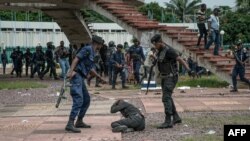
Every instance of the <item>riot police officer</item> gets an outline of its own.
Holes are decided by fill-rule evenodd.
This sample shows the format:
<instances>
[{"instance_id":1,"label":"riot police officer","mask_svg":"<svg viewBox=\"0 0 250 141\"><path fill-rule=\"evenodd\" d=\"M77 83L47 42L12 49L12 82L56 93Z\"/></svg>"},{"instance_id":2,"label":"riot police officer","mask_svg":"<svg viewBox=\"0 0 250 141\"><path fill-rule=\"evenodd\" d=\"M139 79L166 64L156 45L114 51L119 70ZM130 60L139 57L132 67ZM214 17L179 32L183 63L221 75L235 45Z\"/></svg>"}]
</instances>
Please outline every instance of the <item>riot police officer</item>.
<instances>
[{"instance_id":1,"label":"riot police officer","mask_svg":"<svg viewBox=\"0 0 250 141\"><path fill-rule=\"evenodd\" d=\"M121 113L125 118L111 123L112 131L113 132L126 132L137 131L141 131L145 129L145 119L140 110L131 104L127 102L123 101L125 100L119 99L121 100L117 100L112 106L111 109L111 113L115 113L119 111L121 112Z\"/></svg>"},{"instance_id":2,"label":"riot police officer","mask_svg":"<svg viewBox=\"0 0 250 141\"><path fill-rule=\"evenodd\" d=\"M23 62L22 64L23 59L23 55L22 51L21 51L19 46L17 47L16 56L16 75L17 77L21 77Z\"/></svg>"},{"instance_id":3,"label":"riot police officer","mask_svg":"<svg viewBox=\"0 0 250 141\"><path fill-rule=\"evenodd\" d=\"M138 85L140 82L140 71L141 63L142 65L145 60L145 58L142 47L141 48L140 43L137 39L133 39L133 41L134 45L133 45L129 48L130 60L132 59L133 61L133 65L134 75L137 82Z\"/></svg>"},{"instance_id":4,"label":"riot police officer","mask_svg":"<svg viewBox=\"0 0 250 141\"><path fill-rule=\"evenodd\" d=\"M30 66L30 74L32 71L32 63L31 65L32 57L32 53L30 52L30 48L27 48L25 54L24 52L25 66L25 72L27 77L28 75L28 70Z\"/></svg>"},{"instance_id":5,"label":"riot police officer","mask_svg":"<svg viewBox=\"0 0 250 141\"><path fill-rule=\"evenodd\" d=\"M249 81L246 77L245 79L245 64L249 57L247 51L242 47L242 43L240 39L237 43L236 48L237 49L233 52L235 60L236 60L236 63L233 69L232 74L233 89L229 91L232 92L236 92L238 91L237 86L237 78L238 74L240 76L240 80L246 83L250 86L250 79Z\"/></svg>"},{"instance_id":6,"label":"riot police officer","mask_svg":"<svg viewBox=\"0 0 250 141\"><path fill-rule=\"evenodd\" d=\"M14 72L16 72L17 66L17 52L15 48L14 48L10 56L11 60L12 58L13 68L10 74L13 75Z\"/></svg>"},{"instance_id":7,"label":"riot police officer","mask_svg":"<svg viewBox=\"0 0 250 141\"><path fill-rule=\"evenodd\" d=\"M45 56L47 64L46 70L43 72L43 76L51 70L52 75L53 75L55 80L56 80L60 79L57 77L56 70L56 65L54 61L54 56L52 48L53 48L52 42L48 42L47 45L47 49L45 53Z\"/></svg>"},{"instance_id":8,"label":"riot police officer","mask_svg":"<svg viewBox=\"0 0 250 141\"><path fill-rule=\"evenodd\" d=\"M117 51L112 55L111 60L112 63L114 67L114 71L112 85L112 89L115 89L116 81L118 73L120 73L122 82L122 88L127 88L129 87L125 86L125 71L124 67L125 63L124 53L122 53L122 51L123 45L119 44L117 46Z\"/></svg>"},{"instance_id":9,"label":"riot police officer","mask_svg":"<svg viewBox=\"0 0 250 141\"><path fill-rule=\"evenodd\" d=\"M189 73L191 72L190 68L188 66L184 61L179 55L179 53L171 47L166 44L162 41L161 35L157 34L156 35L152 37L151 42L155 47L158 51L157 56L158 69L160 73L161 80L161 84L163 96L162 97L162 101L164 105L165 119L164 123L163 123L156 128L162 129L165 128L172 128L173 124L180 123L181 123L181 119L178 114L173 100L172 98L172 94L178 80L178 74L177 61L183 65L185 66ZM172 119L172 115L173 117L173 122Z\"/></svg>"},{"instance_id":10,"label":"riot police officer","mask_svg":"<svg viewBox=\"0 0 250 141\"><path fill-rule=\"evenodd\" d=\"M40 79L43 80L42 67L45 61L45 55L42 50L42 47L41 46L37 46L36 48L36 52L34 54L32 59L32 63L34 66L34 68L32 72L30 77L33 78L35 73L37 72Z\"/></svg>"},{"instance_id":11,"label":"riot police officer","mask_svg":"<svg viewBox=\"0 0 250 141\"><path fill-rule=\"evenodd\" d=\"M72 97L73 103L73 105L69 116L69 120L65 128L65 130L76 133L80 133L82 131L81 130L77 128L90 128L91 126L84 123L83 119L89 107L90 103L90 96L85 84L85 79L86 79L88 75L92 75L98 78L103 82L105 82L105 80L103 79L95 72L94 67L94 60L95 52L99 50L102 46L103 42L102 38L98 36L93 36L92 39L92 44L84 47L79 51L73 61L67 76L70 80L72 85L70 89L70 93ZM75 125L74 126L74 121L77 116L78 116L77 120Z\"/></svg>"},{"instance_id":12,"label":"riot police officer","mask_svg":"<svg viewBox=\"0 0 250 141\"><path fill-rule=\"evenodd\" d=\"M106 61L108 68L109 83L111 86L112 84L114 70L114 67L111 61L111 57L112 55L116 50L116 46L114 42L115 41L110 41L108 44L109 47L108 48L106 56L106 59L107 63Z\"/></svg>"}]
</instances>

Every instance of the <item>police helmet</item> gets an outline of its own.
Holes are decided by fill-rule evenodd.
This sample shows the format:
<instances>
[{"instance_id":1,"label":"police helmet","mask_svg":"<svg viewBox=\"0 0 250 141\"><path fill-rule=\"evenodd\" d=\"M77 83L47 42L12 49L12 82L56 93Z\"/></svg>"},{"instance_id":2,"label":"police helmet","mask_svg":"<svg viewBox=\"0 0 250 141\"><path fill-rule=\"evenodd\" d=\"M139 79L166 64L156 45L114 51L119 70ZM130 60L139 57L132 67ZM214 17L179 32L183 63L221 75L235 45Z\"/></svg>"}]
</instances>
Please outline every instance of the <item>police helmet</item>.
<instances>
[{"instance_id":1,"label":"police helmet","mask_svg":"<svg viewBox=\"0 0 250 141\"><path fill-rule=\"evenodd\" d=\"M108 43L109 47L115 47L115 45L114 41L111 41Z\"/></svg>"},{"instance_id":2,"label":"police helmet","mask_svg":"<svg viewBox=\"0 0 250 141\"><path fill-rule=\"evenodd\" d=\"M121 48L122 50L123 46L122 44L119 44L118 43L117 48Z\"/></svg>"},{"instance_id":3,"label":"police helmet","mask_svg":"<svg viewBox=\"0 0 250 141\"><path fill-rule=\"evenodd\" d=\"M92 37L92 42L99 44L103 44L103 40L102 37L95 35Z\"/></svg>"}]
</instances>

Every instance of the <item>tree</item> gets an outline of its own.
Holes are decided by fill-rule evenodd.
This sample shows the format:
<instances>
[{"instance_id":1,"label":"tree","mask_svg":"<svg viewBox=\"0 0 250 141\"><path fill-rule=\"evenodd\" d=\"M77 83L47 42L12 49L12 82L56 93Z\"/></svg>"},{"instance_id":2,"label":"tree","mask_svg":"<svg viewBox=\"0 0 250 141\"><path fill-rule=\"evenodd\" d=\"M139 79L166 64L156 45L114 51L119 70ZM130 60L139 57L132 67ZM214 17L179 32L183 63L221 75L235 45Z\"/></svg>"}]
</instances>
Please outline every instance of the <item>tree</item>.
<instances>
[{"instance_id":1,"label":"tree","mask_svg":"<svg viewBox=\"0 0 250 141\"><path fill-rule=\"evenodd\" d=\"M249 9L250 5L250 0L236 0L236 5L238 9L238 12L243 13L250 13L250 7Z\"/></svg>"},{"instance_id":2,"label":"tree","mask_svg":"<svg viewBox=\"0 0 250 141\"><path fill-rule=\"evenodd\" d=\"M229 44L233 43L239 39L240 39L244 42L250 43L250 26L247 25L250 25L250 15L238 12L229 12L225 14L221 20L221 30L222 28L225 32L224 38L224 42L225 44Z\"/></svg>"},{"instance_id":3,"label":"tree","mask_svg":"<svg viewBox=\"0 0 250 141\"><path fill-rule=\"evenodd\" d=\"M180 20L183 22L186 22L184 21L185 15L189 14L193 15L198 8L199 8L201 1L202 0L170 0L170 2L165 2L165 3L167 7L167 9L172 9Z\"/></svg>"}]
</instances>

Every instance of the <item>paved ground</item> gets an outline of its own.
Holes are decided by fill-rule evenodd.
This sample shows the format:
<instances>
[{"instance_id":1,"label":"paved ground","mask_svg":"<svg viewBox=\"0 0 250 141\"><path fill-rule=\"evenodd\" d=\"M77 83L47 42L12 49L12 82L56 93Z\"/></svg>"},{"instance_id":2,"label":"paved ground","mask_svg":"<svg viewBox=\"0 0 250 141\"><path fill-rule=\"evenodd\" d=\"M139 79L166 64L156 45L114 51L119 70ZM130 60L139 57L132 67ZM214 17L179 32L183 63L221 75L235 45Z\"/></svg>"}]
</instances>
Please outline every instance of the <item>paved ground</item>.
<instances>
[{"instance_id":1,"label":"paved ground","mask_svg":"<svg viewBox=\"0 0 250 141\"><path fill-rule=\"evenodd\" d=\"M101 89L96 89L91 86L89 89L92 96L92 100L90 108L85 119L87 123L91 124L93 128L89 129L83 129L81 134L71 134L64 131L65 124L66 124L71 106L71 98L63 102L59 109L54 108L55 103L51 102L44 103L40 103L6 104L0 103L0 141L27 141L31 140L48 141L55 141L59 140L64 141L72 140L83 141L111 141L122 140L122 134L113 133L111 132L110 123L121 118L119 114L110 114L110 107L115 99L123 98L129 100L135 99L138 101L136 105L146 114L157 113L163 113L163 106L161 100L161 94L150 91L148 95L144 95L144 92L136 89L132 90L121 90L117 86L118 90L111 90L108 85ZM236 110L239 111L246 111L250 110L250 91L242 89L239 93L235 94L228 93L229 89L216 89L194 88L183 93L178 90L175 90L174 95L174 99L176 103L177 110L180 112L198 112L229 111ZM10 90L2 90L0 94L6 94L10 93ZM56 100L56 95L51 95L52 99ZM28 99L30 95L26 95Z\"/></svg>"}]
</instances>

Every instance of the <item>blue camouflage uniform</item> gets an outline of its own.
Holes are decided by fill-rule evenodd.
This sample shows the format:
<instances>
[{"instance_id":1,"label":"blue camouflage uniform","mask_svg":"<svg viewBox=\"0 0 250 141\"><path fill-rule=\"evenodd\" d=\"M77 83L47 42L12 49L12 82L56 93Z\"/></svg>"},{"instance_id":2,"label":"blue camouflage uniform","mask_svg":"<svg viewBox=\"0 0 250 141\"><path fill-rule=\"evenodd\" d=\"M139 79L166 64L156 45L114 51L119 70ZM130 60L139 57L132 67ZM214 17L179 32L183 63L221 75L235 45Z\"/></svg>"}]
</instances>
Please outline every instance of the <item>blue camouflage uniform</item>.
<instances>
[{"instance_id":1,"label":"blue camouflage uniform","mask_svg":"<svg viewBox=\"0 0 250 141\"><path fill-rule=\"evenodd\" d=\"M79 62L74 70L74 71L78 72L73 77L71 80L72 87L71 87L70 91L73 101L72 109L70 115L70 119L75 119L78 114L78 117L83 118L85 115L88 108L90 104L90 96L86 87L86 85L84 81L86 79L87 75L90 71L90 70L94 68L94 59L95 53L92 47L91 46L87 46L83 48L82 48L76 56L77 57L79 58Z\"/></svg>"},{"instance_id":2,"label":"blue camouflage uniform","mask_svg":"<svg viewBox=\"0 0 250 141\"><path fill-rule=\"evenodd\" d=\"M236 90L237 90L237 78L238 74L240 76L240 80L247 83L249 85L250 85L250 81L249 80L245 78L245 65L243 65L239 62L236 59L236 63L233 69L232 75L233 89ZM243 48L242 48L240 49L235 52L235 56L237 56L239 60L239 61L243 62L250 57L248 55L246 51L245 53Z\"/></svg>"},{"instance_id":3,"label":"blue camouflage uniform","mask_svg":"<svg viewBox=\"0 0 250 141\"><path fill-rule=\"evenodd\" d=\"M125 85L125 72L124 68L125 62L124 54L120 51L121 52L117 51L111 56L111 60L113 67L114 65L114 72L112 84L112 88L115 88L116 81L118 73L120 73L121 78L122 82L122 87L126 86ZM121 68L119 68L115 66L117 64L124 66Z\"/></svg>"},{"instance_id":4,"label":"blue camouflage uniform","mask_svg":"<svg viewBox=\"0 0 250 141\"><path fill-rule=\"evenodd\" d=\"M133 59L133 65L134 75L137 82L138 84L140 81L139 71L143 60L144 63L145 59L145 58L142 47L140 46L136 46L134 45L130 47L129 50L130 57Z\"/></svg>"}]
</instances>

